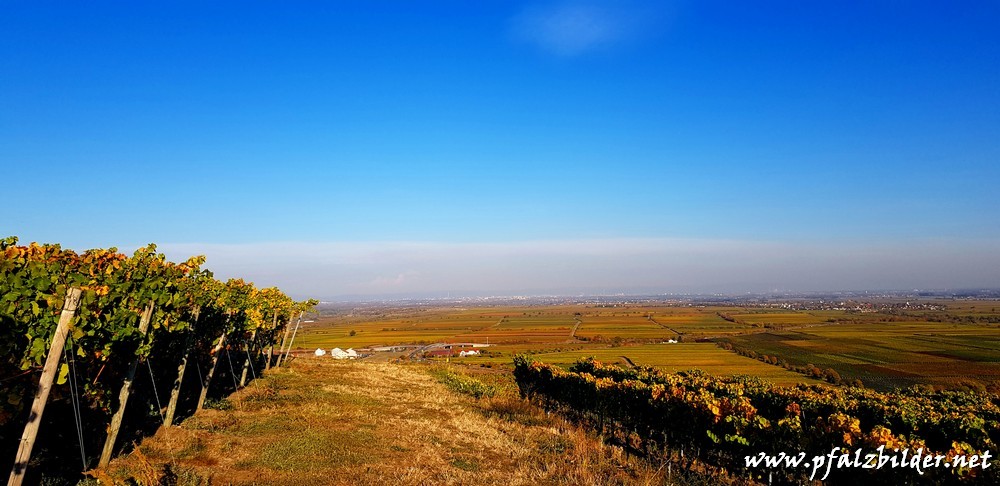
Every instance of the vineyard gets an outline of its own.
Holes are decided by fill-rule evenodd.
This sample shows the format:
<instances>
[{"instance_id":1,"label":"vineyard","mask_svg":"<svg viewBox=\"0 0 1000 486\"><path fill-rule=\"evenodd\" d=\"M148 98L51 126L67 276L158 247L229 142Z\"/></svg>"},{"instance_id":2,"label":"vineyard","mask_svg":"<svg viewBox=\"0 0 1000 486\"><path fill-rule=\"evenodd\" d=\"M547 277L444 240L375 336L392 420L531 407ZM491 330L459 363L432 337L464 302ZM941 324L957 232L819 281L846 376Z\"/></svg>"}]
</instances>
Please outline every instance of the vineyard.
<instances>
[{"instance_id":1,"label":"vineyard","mask_svg":"<svg viewBox=\"0 0 1000 486\"><path fill-rule=\"evenodd\" d=\"M295 335L292 324L317 302L296 302L275 288L260 289L238 278L222 282L202 267L205 257L195 257L181 263L170 262L150 244L127 257L115 248L77 252L54 245L19 245L15 236L0 240L0 434L0 466L11 466L10 484L35 483L54 478L79 477L81 472L107 464L113 455L133 440L163 424L169 426L185 415L210 405L222 393L245 386L263 371L280 364ZM78 454L79 462L68 460Z\"/></svg>"},{"instance_id":2,"label":"vineyard","mask_svg":"<svg viewBox=\"0 0 1000 486\"><path fill-rule=\"evenodd\" d=\"M872 451L883 445L886 450L923 448L925 454L940 454L950 461L957 455L995 450L1000 437L1000 404L993 395L964 392L928 392L914 389L887 394L860 388L806 386L778 387L754 378L716 378L697 371L671 374L644 367L626 369L589 359L578 362L568 370L519 357L515 359L514 375L522 395L595 427L602 435L639 455L682 463L684 467L708 470L725 477L759 477L761 470L748 470L744 457L763 453L774 454L804 451L822 455L835 447ZM830 479L833 484L903 484L909 482L944 484L996 484L1000 479L997 469L944 468L925 470L922 477L912 469L839 469ZM809 478L809 469L770 469L776 476L770 478L773 483L797 484Z\"/></svg>"}]
</instances>

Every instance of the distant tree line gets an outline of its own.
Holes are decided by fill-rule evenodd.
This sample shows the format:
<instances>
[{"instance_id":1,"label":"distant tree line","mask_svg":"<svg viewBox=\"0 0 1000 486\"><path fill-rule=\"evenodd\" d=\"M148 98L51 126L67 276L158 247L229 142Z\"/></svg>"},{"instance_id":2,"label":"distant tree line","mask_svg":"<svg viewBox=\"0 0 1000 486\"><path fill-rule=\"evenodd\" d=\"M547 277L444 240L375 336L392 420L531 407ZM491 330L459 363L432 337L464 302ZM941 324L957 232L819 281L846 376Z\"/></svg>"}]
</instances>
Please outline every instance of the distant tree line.
<instances>
[{"instance_id":1,"label":"distant tree line","mask_svg":"<svg viewBox=\"0 0 1000 486\"><path fill-rule=\"evenodd\" d=\"M837 371L832 368L827 368L823 369L812 364L800 365L793 364L778 356L759 353L752 349L740 346L728 341L720 341L715 344L721 348L764 363L782 367L788 370L808 376L816 379L820 379L832 384L839 385L847 385L863 387L863 382L859 379L852 380L848 382L844 380Z\"/></svg>"}]
</instances>

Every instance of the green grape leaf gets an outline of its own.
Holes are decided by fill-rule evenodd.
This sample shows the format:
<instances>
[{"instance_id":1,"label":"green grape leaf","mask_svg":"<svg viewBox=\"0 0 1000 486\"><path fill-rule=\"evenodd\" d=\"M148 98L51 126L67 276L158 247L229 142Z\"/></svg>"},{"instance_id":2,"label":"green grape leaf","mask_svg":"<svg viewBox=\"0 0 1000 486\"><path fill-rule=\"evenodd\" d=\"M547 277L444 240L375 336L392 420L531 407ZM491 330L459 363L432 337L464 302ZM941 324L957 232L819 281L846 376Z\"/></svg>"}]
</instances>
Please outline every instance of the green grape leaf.
<instances>
[{"instance_id":1,"label":"green grape leaf","mask_svg":"<svg viewBox=\"0 0 1000 486\"><path fill-rule=\"evenodd\" d=\"M31 356L36 359L37 362L41 362L46 353L46 341L41 338L36 338L32 341L31 350Z\"/></svg>"},{"instance_id":2,"label":"green grape leaf","mask_svg":"<svg viewBox=\"0 0 1000 486\"><path fill-rule=\"evenodd\" d=\"M59 374L56 383L61 385L66 383L69 371L69 366L65 363L63 363L60 368Z\"/></svg>"}]
</instances>

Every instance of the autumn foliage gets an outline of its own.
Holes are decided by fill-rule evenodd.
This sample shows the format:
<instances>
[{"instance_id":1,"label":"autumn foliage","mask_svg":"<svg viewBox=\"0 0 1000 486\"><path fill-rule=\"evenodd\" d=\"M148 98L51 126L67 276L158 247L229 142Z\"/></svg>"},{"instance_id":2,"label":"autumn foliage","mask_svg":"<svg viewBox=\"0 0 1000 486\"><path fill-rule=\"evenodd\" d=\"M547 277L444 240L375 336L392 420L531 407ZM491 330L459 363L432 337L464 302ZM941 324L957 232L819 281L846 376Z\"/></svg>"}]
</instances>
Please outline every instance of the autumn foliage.
<instances>
[{"instance_id":1,"label":"autumn foliage","mask_svg":"<svg viewBox=\"0 0 1000 486\"><path fill-rule=\"evenodd\" d=\"M806 452L810 456L828 453L833 447L860 448L869 453L881 445L887 450L908 448L948 456L993 450L1000 439L1000 400L994 395L959 392L927 392L914 389L887 394L861 388L813 386L779 387L750 377L718 378L696 371L671 374L644 367L626 369L590 359L579 361L568 371L519 356L515 360L514 374L522 395L595 426L607 437L651 458L682 453L687 463L704 463L734 476L775 475L774 481L793 483L809 476L809 469L747 470L744 457L764 452L769 454ZM835 483L859 480L871 483L899 484L911 479L919 482L996 484L1000 476L996 467L983 470L933 468L921 476L909 469L844 469L836 471Z\"/></svg>"}]
</instances>

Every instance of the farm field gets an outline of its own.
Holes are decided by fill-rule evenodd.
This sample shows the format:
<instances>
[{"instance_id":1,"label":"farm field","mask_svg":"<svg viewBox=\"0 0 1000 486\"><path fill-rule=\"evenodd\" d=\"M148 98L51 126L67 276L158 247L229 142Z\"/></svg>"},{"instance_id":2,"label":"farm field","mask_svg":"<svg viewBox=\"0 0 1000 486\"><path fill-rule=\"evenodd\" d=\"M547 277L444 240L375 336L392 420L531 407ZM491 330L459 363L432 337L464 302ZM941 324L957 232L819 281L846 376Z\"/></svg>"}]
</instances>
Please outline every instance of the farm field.
<instances>
[{"instance_id":1,"label":"farm field","mask_svg":"<svg viewBox=\"0 0 1000 486\"><path fill-rule=\"evenodd\" d=\"M468 333L491 326L498 321L488 313L471 314L449 310L433 310L424 315L401 317L394 317L356 322L344 322L340 319L323 318L300 329L295 342L296 346L303 348L361 347L379 345L406 344L426 344L446 340L452 340L455 336Z\"/></svg>"},{"instance_id":2,"label":"farm field","mask_svg":"<svg viewBox=\"0 0 1000 486\"><path fill-rule=\"evenodd\" d=\"M827 325L792 331L777 331L727 338L735 345L751 349L758 354L776 356L795 365L812 365L836 370L845 380L860 379L867 386L881 390L923 384L946 388L966 387L980 388L1000 383L1000 328L995 326L926 322L883 322L883 323Z\"/></svg>"},{"instance_id":3,"label":"farm field","mask_svg":"<svg viewBox=\"0 0 1000 486\"><path fill-rule=\"evenodd\" d=\"M753 331L753 326L745 324L730 322L719 316L735 309L730 308L697 307L675 307L677 308L658 309L651 318L656 322L684 336L689 340L707 336L730 335Z\"/></svg>"},{"instance_id":4,"label":"farm field","mask_svg":"<svg viewBox=\"0 0 1000 486\"><path fill-rule=\"evenodd\" d=\"M509 345L532 344L551 344L598 341L613 341L658 342L683 336L690 340L714 336L751 332L755 327L728 322L717 315L718 308L642 306L602 307L585 305L556 305L552 306L475 308L471 309L439 308L417 311L407 309L403 318L392 312L368 320L323 318L302 328L296 340L296 345L304 349L312 347L357 347L400 344L423 344L441 341L452 342L478 342Z\"/></svg>"},{"instance_id":5,"label":"farm field","mask_svg":"<svg viewBox=\"0 0 1000 486\"><path fill-rule=\"evenodd\" d=\"M819 324L823 323L824 319L811 313L791 311L773 312L766 312L736 313L729 314L735 319L754 326L777 325L796 325Z\"/></svg>"},{"instance_id":6,"label":"farm field","mask_svg":"<svg viewBox=\"0 0 1000 486\"><path fill-rule=\"evenodd\" d=\"M676 339L678 334L653 321L645 315L612 316L598 314L593 316L587 315L582 317L580 326L576 334L577 337L598 341L616 337L624 339L656 339L661 340Z\"/></svg>"},{"instance_id":7,"label":"farm field","mask_svg":"<svg viewBox=\"0 0 1000 486\"><path fill-rule=\"evenodd\" d=\"M557 365L566 368L582 358L593 357L602 362L618 364L649 366L671 372L699 369L715 376L746 375L753 375L780 385L794 385L799 383L820 384L821 381L724 350L712 343L677 343L675 344L650 344L631 346L609 347L589 346L573 350L532 354L530 358L549 364ZM469 357L465 359L468 364L476 364L490 358Z\"/></svg>"},{"instance_id":8,"label":"farm field","mask_svg":"<svg viewBox=\"0 0 1000 486\"><path fill-rule=\"evenodd\" d=\"M751 325L729 322L719 316L719 312L731 311L738 308L691 305L662 305L604 309L588 309L581 314L585 325L581 327L584 336L598 334L605 338L620 337L626 339L674 339L693 340L705 337L751 332L755 328Z\"/></svg>"},{"instance_id":9,"label":"farm field","mask_svg":"<svg viewBox=\"0 0 1000 486\"><path fill-rule=\"evenodd\" d=\"M575 323L572 308L548 307L543 310L538 308L429 309L425 312L414 314L412 310L407 310L407 317L396 317L393 312L384 317L361 321L331 318L322 318L300 330L295 345L304 349L319 347L361 347L379 345L412 344L428 344L441 341L452 342L529 343L564 342L568 340Z\"/></svg>"},{"instance_id":10,"label":"farm field","mask_svg":"<svg viewBox=\"0 0 1000 486\"><path fill-rule=\"evenodd\" d=\"M510 313L503 316L492 326L474 332L457 335L453 340L464 341L498 343L546 343L565 342L571 339L571 333L576 323L571 313L558 311L540 312L533 312Z\"/></svg>"},{"instance_id":11,"label":"farm field","mask_svg":"<svg viewBox=\"0 0 1000 486\"><path fill-rule=\"evenodd\" d=\"M674 371L699 368L714 374L748 374L784 384L818 380L717 347L711 341L727 341L758 356L771 355L794 365L835 369L846 382L859 379L867 386L881 390L923 384L944 388L984 388L1000 383L1000 302L938 302L927 308L863 312L827 309L805 311L778 308L699 305L554 305L465 308L420 308L386 312L365 319L324 318L301 329L295 342L298 349L363 347L377 345L471 342L492 344L480 357L464 358L466 364L505 367L516 354L530 354L543 361L563 365L589 355L616 363L626 357L634 363ZM677 338L680 345L659 344Z\"/></svg>"}]
</instances>

